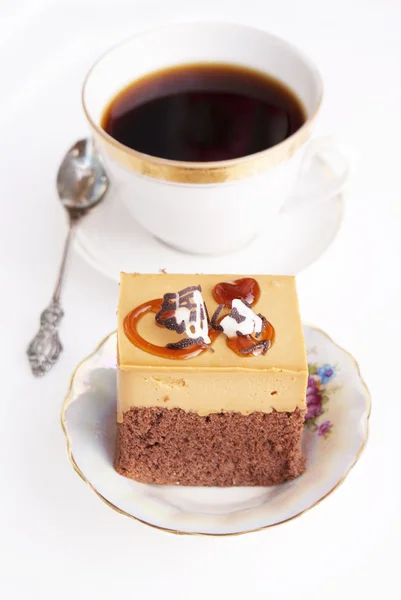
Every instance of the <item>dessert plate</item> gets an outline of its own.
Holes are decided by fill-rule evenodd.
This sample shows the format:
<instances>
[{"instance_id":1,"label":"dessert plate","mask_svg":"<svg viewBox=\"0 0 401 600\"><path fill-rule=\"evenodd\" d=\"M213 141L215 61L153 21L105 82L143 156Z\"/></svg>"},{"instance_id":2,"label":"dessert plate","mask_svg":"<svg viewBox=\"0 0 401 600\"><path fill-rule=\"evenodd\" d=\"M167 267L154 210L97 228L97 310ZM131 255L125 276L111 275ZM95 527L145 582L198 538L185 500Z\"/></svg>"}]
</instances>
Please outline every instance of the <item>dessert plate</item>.
<instances>
[{"instance_id":1,"label":"dessert plate","mask_svg":"<svg viewBox=\"0 0 401 600\"><path fill-rule=\"evenodd\" d=\"M310 371L307 394L307 411L303 441L308 471L295 480L272 487L203 488L197 487L162 486L139 483L119 475L113 468L116 428L116 333L111 334L75 369L62 410L62 425L66 437L69 456L75 470L103 501L118 512L159 529L175 533L217 535L240 534L265 528L291 519L316 505L342 482L361 454L367 439L370 408L370 395L352 356L335 344L324 332L306 325L304 329Z\"/></svg>"},{"instance_id":2,"label":"dessert plate","mask_svg":"<svg viewBox=\"0 0 401 600\"><path fill-rule=\"evenodd\" d=\"M165 245L153 237L137 224L125 206L113 192L113 186L105 201L83 220L76 233L75 248L89 264L106 276L118 282L121 271L128 272L155 272L164 267L169 273L180 272L199 272L206 273L231 272L234 263L236 272L249 273L262 272L285 275L295 275L318 259L334 239L339 230L342 219L342 196L338 195L322 202L279 214L273 224L267 224L263 234L246 247L231 254L219 256L202 256L185 254ZM302 196L308 195L308 190L313 189L323 180L330 177L327 167L315 158L299 192Z\"/></svg>"}]
</instances>

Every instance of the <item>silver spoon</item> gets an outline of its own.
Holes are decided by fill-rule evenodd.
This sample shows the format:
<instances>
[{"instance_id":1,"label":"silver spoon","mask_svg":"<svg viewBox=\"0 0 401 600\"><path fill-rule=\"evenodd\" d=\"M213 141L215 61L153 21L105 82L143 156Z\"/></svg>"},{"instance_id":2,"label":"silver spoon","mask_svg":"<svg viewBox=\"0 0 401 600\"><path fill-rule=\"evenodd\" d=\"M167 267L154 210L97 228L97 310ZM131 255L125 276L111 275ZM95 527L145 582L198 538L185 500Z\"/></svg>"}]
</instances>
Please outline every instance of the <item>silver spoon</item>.
<instances>
[{"instance_id":1,"label":"silver spoon","mask_svg":"<svg viewBox=\"0 0 401 600\"><path fill-rule=\"evenodd\" d=\"M60 304L60 298L69 248L77 225L82 218L91 209L102 200L108 188L108 180L99 156L96 151L91 140L84 139L77 142L67 153L59 169L57 177L57 189L60 200L69 215L69 230L66 239L58 277L54 292L49 305L41 314L39 331L28 346L27 352L33 375L42 377L57 361L62 350L62 346L58 334L58 328L64 313Z\"/></svg>"}]
</instances>

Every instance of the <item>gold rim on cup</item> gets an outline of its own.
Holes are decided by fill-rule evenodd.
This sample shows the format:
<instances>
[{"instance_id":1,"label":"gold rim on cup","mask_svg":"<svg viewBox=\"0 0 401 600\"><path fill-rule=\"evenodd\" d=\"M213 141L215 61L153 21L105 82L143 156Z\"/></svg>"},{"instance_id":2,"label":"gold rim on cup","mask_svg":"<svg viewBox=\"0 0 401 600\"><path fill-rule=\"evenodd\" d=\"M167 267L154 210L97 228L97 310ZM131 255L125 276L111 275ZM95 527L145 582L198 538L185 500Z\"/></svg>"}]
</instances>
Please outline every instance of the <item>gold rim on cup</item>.
<instances>
[{"instance_id":1,"label":"gold rim on cup","mask_svg":"<svg viewBox=\"0 0 401 600\"><path fill-rule=\"evenodd\" d=\"M270 148L248 156L223 161L201 162L188 162L164 159L145 154L130 148L117 141L104 130L91 117L85 102L85 92L87 83L94 69L109 53L128 42L147 33L145 30L123 41L104 52L87 73L82 87L81 98L83 109L92 131L96 143L105 150L111 158L129 170L154 179L183 184L217 184L241 179L267 171L290 158L309 138L312 125L315 120L321 106L323 93L322 82L319 72L313 61L297 48L284 40L265 31L272 38L295 49L310 66L317 76L319 83L319 95L316 107L313 113L297 131L283 141ZM260 29L246 26L240 27L260 32ZM180 26L190 25L184 23Z\"/></svg>"}]
</instances>

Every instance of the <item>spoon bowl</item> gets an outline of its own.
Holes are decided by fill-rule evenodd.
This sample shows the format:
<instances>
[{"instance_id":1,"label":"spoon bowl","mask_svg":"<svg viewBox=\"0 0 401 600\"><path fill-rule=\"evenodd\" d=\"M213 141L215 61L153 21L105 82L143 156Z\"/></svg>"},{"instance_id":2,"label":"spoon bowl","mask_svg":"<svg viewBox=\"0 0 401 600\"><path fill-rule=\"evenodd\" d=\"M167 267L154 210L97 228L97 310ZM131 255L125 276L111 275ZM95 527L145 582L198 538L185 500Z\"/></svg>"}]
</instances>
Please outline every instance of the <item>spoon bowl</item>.
<instances>
[{"instance_id":1,"label":"spoon bowl","mask_svg":"<svg viewBox=\"0 0 401 600\"><path fill-rule=\"evenodd\" d=\"M59 197L62 204L68 211L83 212L88 210L94 206L103 198L108 186L108 180L101 159L94 146L92 140L88 139L82 139L72 146L65 156L61 164L58 172L56 185Z\"/></svg>"}]
</instances>

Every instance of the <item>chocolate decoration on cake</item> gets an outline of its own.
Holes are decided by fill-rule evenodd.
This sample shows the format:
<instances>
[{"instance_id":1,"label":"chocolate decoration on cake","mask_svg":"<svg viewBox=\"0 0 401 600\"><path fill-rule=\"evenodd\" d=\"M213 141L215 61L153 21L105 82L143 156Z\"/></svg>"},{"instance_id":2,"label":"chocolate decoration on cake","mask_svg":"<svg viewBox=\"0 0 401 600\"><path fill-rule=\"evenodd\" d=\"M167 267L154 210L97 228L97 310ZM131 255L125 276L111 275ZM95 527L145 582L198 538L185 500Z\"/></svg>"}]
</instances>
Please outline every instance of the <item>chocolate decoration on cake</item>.
<instances>
[{"instance_id":1,"label":"chocolate decoration on cake","mask_svg":"<svg viewBox=\"0 0 401 600\"><path fill-rule=\"evenodd\" d=\"M211 326L216 330L224 333L227 337L227 345L236 353L243 356L255 356L266 353L271 346L274 338L274 328L261 313L256 314L250 307L256 303L260 296L260 289L256 280L251 278L245 278L231 282L218 283L213 290L213 296L223 301L216 310L211 319ZM231 307L230 312L221 319L222 309L227 306ZM243 293L247 298L232 298L233 293Z\"/></svg>"},{"instance_id":2,"label":"chocolate decoration on cake","mask_svg":"<svg viewBox=\"0 0 401 600\"><path fill-rule=\"evenodd\" d=\"M199 345L208 350L214 352L213 348L205 343L202 338L183 338L177 342L171 343L166 344L166 348L175 350L179 350L187 348L194 345Z\"/></svg>"},{"instance_id":3,"label":"chocolate decoration on cake","mask_svg":"<svg viewBox=\"0 0 401 600\"><path fill-rule=\"evenodd\" d=\"M257 338L261 337L260 336L268 325L269 323L265 316L264 316L260 313L258 313L258 318L259 316L262 321L262 329L260 333L255 333L255 337Z\"/></svg>"},{"instance_id":4,"label":"chocolate decoration on cake","mask_svg":"<svg viewBox=\"0 0 401 600\"><path fill-rule=\"evenodd\" d=\"M256 280L251 278L245 278L230 282L218 283L213 290L213 296L223 300L214 313L210 322L206 306L203 299L200 286L189 286L175 293L166 293L162 299L156 299L142 304L128 314L124 320L124 331L130 341L141 350L164 358L177 359L186 359L194 357L206 350L212 350L211 345L221 332L227 336L227 345L236 353L242 356L255 356L266 353L273 341L275 330L263 315L255 313L251 307L260 298L260 287ZM155 323L179 334L185 333L187 337L163 346L153 344L142 337L137 330L138 321L149 312L155 313ZM242 293L246 298L232 298L234 293ZM222 318L221 313L227 306L231 311Z\"/></svg>"},{"instance_id":5,"label":"chocolate decoration on cake","mask_svg":"<svg viewBox=\"0 0 401 600\"><path fill-rule=\"evenodd\" d=\"M236 336L238 331L240 331L242 335L251 335L249 334L261 335L263 328L263 323L261 317L254 312L247 303L240 299L234 299L232 302L232 307L230 312L221 320L219 324L227 337L231 338Z\"/></svg>"},{"instance_id":6,"label":"chocolate decoration on cake","mask_svg":"<svg viewBox=\"0 0 401 600\"><path fill-rule=\"evenodd\" d=\"M175 360L192 358L210 348L203 340L200 344L199 339L189 338L185 338L173 345L161 346L152 343L143 338L139 333L137 327L139 322L142 317L149 313L153 313L157 315L162 310L163 299L160 298L149 301L139 306L126 315L124 322L124 331L126 336L135 346L144 351L159 357L171 359ZM211 344L216 338L219 333L211 329L207 332Z\"/></svg>"},{"instance_id":7,"label":"chocolate decoration on cake","mask_svg":"<svg viewBox=\"0 0 401 600\"><path fill-rule=\"evenodd\" d=\"M227 344L236 354L243 356L257 356L260 354L265 355L270 348L274 340L274 328L268 321L267 324L259 336L255 336L245 334L237 335L236 337L228 338L227 336ZM258 339L254 338L258 337Z\"/></svg>"},{"instance_id":8,"label":"chocolate decoration on cake","mask_svg":"<svg viewBox=\"0 0 401 600\"><path fill-rule=\"evenodd\" d=\"M233 308L230 312L229 316L235 320L238 324L243 322L247 319L246 318L245 316L240 314L237 308Z\"/></svg>"},{"instance_id":9,"label":"chocolate decoration on cake","mask_svg":"<svg viewBox=\"0 0 401 600\"><path fill-rule=\"evenodd\" d=\"M201 286L190 286L176 293L167 293L164 295L160 311L155 315L156 322L170 330L173 330L180 334L186 333L188 337L195 340L200 339L205 343L210 343L210 339L208 335L209 321L206 308L201 293Z\"/></svg>"},{"instance_id":10,"label":"chocolate decoration on cake","mask_svg":"<svg viewBox=\"0 0 401 600\"><path fill-rule=\"evenodd\" d=\"M256 342L251 336L246 336L242 335L238 338L231 338L227 340L228 346L232 348L236 352L242 355L252 355L256 356L260 354L265 355L271 345L271 340L265 340Z\"/></svg>"},{"instance_id":11,"label":"chocolate decoration on cake","mask_svg":"<svg viewBox=\"0 0 401 600\"><path fill-rule=\"evenodd\" d=\"M217 331L221 332L224 330L223 329L219 323L219 318L223 309L225 308L225 304L220 304L212 316L210 323L212 328Z\"/></svg>"}]
</instances>

